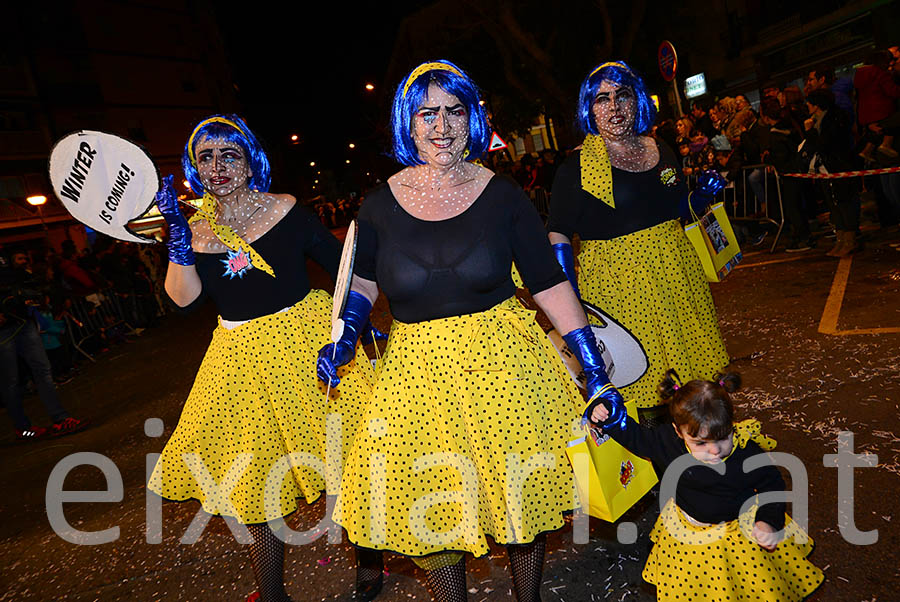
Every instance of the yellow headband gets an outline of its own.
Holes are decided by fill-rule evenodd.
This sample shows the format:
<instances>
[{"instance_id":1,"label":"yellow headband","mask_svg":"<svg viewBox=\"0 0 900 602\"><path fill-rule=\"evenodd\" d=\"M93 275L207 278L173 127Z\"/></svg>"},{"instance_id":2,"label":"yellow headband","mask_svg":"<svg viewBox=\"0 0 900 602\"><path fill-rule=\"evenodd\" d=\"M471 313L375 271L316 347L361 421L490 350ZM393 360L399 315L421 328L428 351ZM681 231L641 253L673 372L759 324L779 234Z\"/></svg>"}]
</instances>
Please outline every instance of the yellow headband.
<instances>
[{"instance_id":1,"label":"yellow headband","mask_svg":"<svg viewBox=\"0 0 900 602\"><path fill-rule=\"evenodd\" d=\"M209 123L222 123L230 126L242 134L247 138L249 138L248 133L235 122L226 118L220 117L211 117L198 124L194 129L188 141L188 152L191 163L196 169L196 160L194 155L193 142L196 135L200 128Z\"/></svg>"},{"instance_id":2,"label":"yellow headband","mask_svg":"<svg viewBox=\"0 0 900 602\"><path fill-rule=\"evenodd\" d=\"M403 89L402 97L405 97L410 87L414 82L417 79L426 72L434 70L442 70L449 71L461 77L462 75L459 70L445 63L435 62L431 62L429 63L425 63L414 69L405 82Z\"/></svg>"},{"instance_id":3,"label":"yellow headband","mask_svg":"<svg viewBox=\"0 0 900 602\"><path fill-rule=\"evenodd\" d=\"M616 66L626 70L630 72L627 66L620 62L616 61L612 61L610 62L606 62L597 67L589 74L588 78L592 77L595 74L602 69L609 66Z\"/></svg>"}]
</instances>

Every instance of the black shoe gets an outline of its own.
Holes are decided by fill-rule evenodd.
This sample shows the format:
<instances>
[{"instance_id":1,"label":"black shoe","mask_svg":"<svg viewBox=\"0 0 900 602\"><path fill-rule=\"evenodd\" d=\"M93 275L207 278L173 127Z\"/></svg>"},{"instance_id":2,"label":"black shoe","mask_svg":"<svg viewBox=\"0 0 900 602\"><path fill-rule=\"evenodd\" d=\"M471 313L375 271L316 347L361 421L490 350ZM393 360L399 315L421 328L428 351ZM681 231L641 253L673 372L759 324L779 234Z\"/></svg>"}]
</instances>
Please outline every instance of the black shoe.
<instances>
[{"instance_id":1,"label":"black shoe","mask_svg":"<svg viewBox=\"0 0 900 602\"><path fill-rule=\"evenodd\" d=\"M65 374L58 377L54 379L54 385L61 386L67 384L73 380L74 376L70 374Z\"/></svg>"},{"instance_id":2,"label":"black shoe","mask_svg":"<svg viewBox=\"0 0 900 602\"><path fill-rule=\"evenodd\" d=\"M768 235L768 231L764 231L759 234L753 238L752 238L750 242L752 246L758 246L762 244Z\"/></svg>"},{"instance_id":3,"label":"black shoe","mask_svg":"<svg viewBox=\"0 0 900 602\"><path fill-rule=\"evenodd\" d=\"M793 241L786 247L785 251L789 253L804 252L812 249L812 245L808 242L800 241Z\"/></svg>"}]
</instances>

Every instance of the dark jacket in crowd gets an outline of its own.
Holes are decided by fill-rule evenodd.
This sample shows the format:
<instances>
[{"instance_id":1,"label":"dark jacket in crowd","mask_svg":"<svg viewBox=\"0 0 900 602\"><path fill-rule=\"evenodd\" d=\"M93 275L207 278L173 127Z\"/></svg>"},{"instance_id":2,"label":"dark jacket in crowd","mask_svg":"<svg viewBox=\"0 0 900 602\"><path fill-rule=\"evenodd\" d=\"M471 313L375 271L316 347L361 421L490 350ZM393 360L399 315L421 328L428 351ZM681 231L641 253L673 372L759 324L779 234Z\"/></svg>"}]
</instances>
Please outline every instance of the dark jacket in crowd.
<instances>
[{"instance_id":1,"label":"dark jacket in crowd","mask_svg":"<svg viewBox=\"0 0 900 602\"><path fill-rule=\"evenodd\" d=\"M853 148L852 141L848 139L848 129L844 113L839 109L833 108L825 112L818 127L814 127L806 131L804 136L806 141L804 151L810 153L818 153L825 167L831 172L849 170L853 168Z\"/></svg>"},{"instance_id":2,"label":"dark jacket in crowd","mask_svg":"<svg viewBox=\"0 0 900 602\"><path fill-rule=\"evenodd\" d=\"M769 146L770 129L761 120L757 119L751 123L748 129L740 135L741 146L746 164L751 165L758 164L763 162L763 153Z\"/></svg>"},{"instance_id":3,"label":"dark jacket in crowd","mask_svg":"<svg viewBox=\"0 0 900 602\"><path fill-rule=\"evenodd\" d=\"M700 132L710 140L719 133L708 114L704 114L700 119L698 119L694 125L694 129Z\"/></svg>"},{"instance_id":4,"label":"dark jacket in crowd","mask_svg":"<svg viewBox=\"0 0 900 602\"><path fill-rule=\"evenodd\" d=\"M801 161L797 149L801 139L789 120L785 119L769 129L767 136L768 141L767 152L767 162L773 165L779 173L788 173L796 171L806 171L806 167L801 165Z\"/></svg>"},{"instance_id":5,"label":"dark jacket in crowd","mask_svg":"<svg viewBox=\"0 0 900 602\"><path fill-rule=\"evenodd\" d=\"M3 316L0 328L21 324L21 322L31 318L31 312L27 302L40 303L45 292L35 278L27 270L20 268L13 268L5 257L0 262L0 312Z\"/></svg>"}]
</instances>

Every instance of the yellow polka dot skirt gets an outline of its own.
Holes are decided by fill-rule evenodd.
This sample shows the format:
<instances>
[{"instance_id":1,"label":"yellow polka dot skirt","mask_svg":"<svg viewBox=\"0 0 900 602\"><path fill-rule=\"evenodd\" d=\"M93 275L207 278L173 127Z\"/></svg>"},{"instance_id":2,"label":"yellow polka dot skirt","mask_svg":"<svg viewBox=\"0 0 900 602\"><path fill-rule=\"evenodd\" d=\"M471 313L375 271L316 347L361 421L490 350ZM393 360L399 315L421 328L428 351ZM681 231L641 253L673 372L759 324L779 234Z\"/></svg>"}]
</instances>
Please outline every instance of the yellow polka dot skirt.
<instances>
[{"instance_id":1,"label":"yellow polka dot skirt","mask_svg":"<svg viewBox=\"0 0 900 602\"><path fill-rule=\"evenodd\" d=\"M241 523L257 523L288 515L297 509L299 496L312 503L326 487L329 493L338 493L341 465L347 457L374 380L374 373L361 346L357 350L357 359L339 369L340 385L325 398L326 386L316 378L317 351L330 341L331 296L315 289L289 310L264 316L230 330L217 326L173 436L165 447L147 486L164 498L175 500L197 499L208 513L235 517Z\"/></svg>"},{"instance_id":2,"label":"yellow polka dot skirt","mask_svg":"<svg viewBox=\"0 0 900 602\"><path fill-rule=\"evenodd\" d=\"M648 357L648 370L637 382L620 390L625 398L635 400L638 407L651 407L661 403L656 389L668 369L674 368L683 381L700 378L709 379L730 362L719 330L716 313L708 283L697 255L676 219L640 231L610 240L583 240L578 258L580 265L578 283L583 299L597 306L629 330L641 343Z\"/></svg>"},{"instance_id":3,"label":"yellow polka dot skirt","mask_svg":"<svg viewBox=\"0 0 900 602\"><path fill-rule=\"evenodd\" d=\"M574 507L571 471L564 452L578 418L577 409L584 400L533 315L513 298L483 312L411 324L394 321L385 353L379 363L372 399L346 466L334 518L356 545L417 556L452 550L482 555L489 551L487 535L500 544L531 542L537 534L564 526L562 513Z\"/></svg>"},{"instance_id":4,"label":"yellow polka dot skirt","mask_svg":"<svg viewBox=\"0 0 900 602\"><path fill-rule=\"evenodd\" d=\"M643 578L657 587L657 599L661 602L696 600L715 602L789 602L802 600L816 589L824 580L824 573L807 560L814 543L790 517L786 517L785 538L772 552L764 550L750 537L755 519L756 506L737 519L720 525L698 526L690 522L671 499L663 510L650 536L654 544L643 572Z\"/></svg>"}]
</instances>

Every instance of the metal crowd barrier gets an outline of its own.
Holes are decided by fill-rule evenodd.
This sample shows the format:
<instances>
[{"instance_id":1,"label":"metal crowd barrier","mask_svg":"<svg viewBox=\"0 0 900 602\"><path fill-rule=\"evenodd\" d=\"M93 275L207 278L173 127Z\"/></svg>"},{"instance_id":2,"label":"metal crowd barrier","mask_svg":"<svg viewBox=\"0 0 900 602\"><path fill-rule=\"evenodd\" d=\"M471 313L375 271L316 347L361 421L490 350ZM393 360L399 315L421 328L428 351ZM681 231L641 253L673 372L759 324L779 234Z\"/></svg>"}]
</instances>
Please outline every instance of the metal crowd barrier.
<instances>
[{"instance_id":1,"label":"metal crowd barrier","mask_svg":"<svg viewBox=\"0 0 900 602\"><path fill-rule=\"evenodd\" d=\"M740 179L743 191L739 191L735 184L737 180L731 182L720 193L720 200L724 202L730 218L736 220L767 222L777 226L773 242L769 250L773 253L779 241L785 225L782 196L781 181L782 177L773 166L766 164L742 166ZM763 184L765 203L760 201L748 184L748 173L758 169L763 171ZM774 178L774 195L770 195L769 176ZM687 178L689 188L693 187L695 177L691 176ZM777 216L773 209L777 200ZM729 205L729 194L732 200Z\"/></svg>"},{"instance_id":2,"label":"metal crowd barrier","mask_svg":"<svg viewBox=\"0 0 900 602\"><path fill-rule=\"evenodd\" d=\"M127 306L129 300L133 305L136 301L133 295L124 303L120 297L110 288L99 292L72 300L72 304L66 316L67 327L73 347L92 362L96 361L92 355L85 349L85 344L92 339L102 340L107 330L121 327L130 333L136 335L140 333L125 319L130 315L134 318L134 309Z\"/></svg>"},{"instance_id":3,"label":"metal crowd barrier","mask_svg":"<svg viewBox=\"0 0 900 602\"><path fill-rule=\"evenodd\" d=\"M734 192L734 219L752 220L770 223L777 226L773 242L770 248L770 254L774 252L784 228L785 220L782 197L781 176L773 165L765 164L742 166L743 199L742 210L743 215L738 215L737 191ZM748 184L748 172L762 169L765 203L762 204ZM769 175L773 175L776 195L769 195ZM777 219L772 214L773 203L776 199L778 208ZM753 202L748 205L748 196L752 197Z\"/></svg>"},{"instance_id":4,"label":"metal crowd barrier","mask_svg":"<svg viewBox=\"0 0 900 602\"><path fill-rule=\"evenodd\" d=\"M550 210L550 193L540 186L529 191L529 195L534 205L545 224L549 218Z\"/></svg>"}]
</instances>

